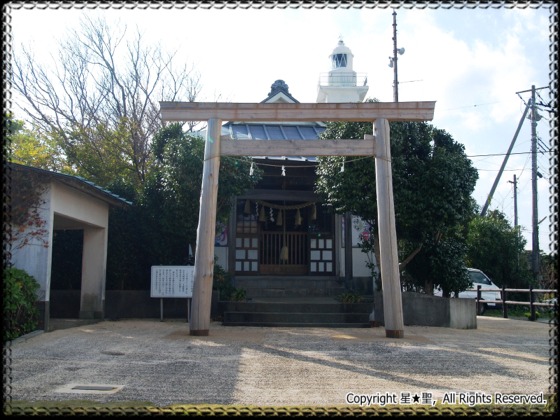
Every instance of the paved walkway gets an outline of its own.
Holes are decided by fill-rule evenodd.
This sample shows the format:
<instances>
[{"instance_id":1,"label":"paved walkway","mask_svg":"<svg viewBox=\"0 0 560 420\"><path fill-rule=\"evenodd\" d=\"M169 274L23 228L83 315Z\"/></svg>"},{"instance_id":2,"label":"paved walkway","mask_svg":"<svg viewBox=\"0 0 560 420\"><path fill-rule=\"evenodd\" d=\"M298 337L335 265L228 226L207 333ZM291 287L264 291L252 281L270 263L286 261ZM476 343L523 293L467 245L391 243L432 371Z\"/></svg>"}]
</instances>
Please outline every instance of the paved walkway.
<instances>
[{"instance_id":1,"label":"paved walkway","mask_svg":"<svg viewBox=\"0 0 560 420\"><path fill-rule=\"evenodd\" d=\"M382 406L396 398L398 404L411 404L407 397L417 394L425 404L448 401L452 394L471 395L482 400L501 394L545 395L551 392L551 374L557 375L556 362L550 360L552 341L557 336L546 323L479 316L477 329L461 330L446 328L406 326L403 339L386 339L384 327L363 329L228 327L212 322L208 337L189 336L188 324L183 320L133 320L107 321L48 332L17 340L9 347L11 378L10 398L15 401L57 401L84 400L106 403L139 401L162 407L177 404L201 404L275 406L352 406L368 397L372 406Z\"/></svg>"}]
</instances>

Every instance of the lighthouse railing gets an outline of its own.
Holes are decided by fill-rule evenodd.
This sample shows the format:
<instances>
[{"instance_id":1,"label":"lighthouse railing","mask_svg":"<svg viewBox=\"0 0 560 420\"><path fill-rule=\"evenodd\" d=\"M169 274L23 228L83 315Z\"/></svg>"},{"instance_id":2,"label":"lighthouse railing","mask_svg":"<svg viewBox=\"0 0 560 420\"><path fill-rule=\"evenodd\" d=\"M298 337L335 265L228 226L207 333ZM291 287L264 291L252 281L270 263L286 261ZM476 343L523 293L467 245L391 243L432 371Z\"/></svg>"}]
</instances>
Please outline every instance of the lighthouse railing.
<instances>
[{"instance_id":1,"label":"lighthouse railing","mask_svg":"<svg viewBox=\"0 0 560 420\"><path fill-rule=\"evenodd\" d=\"M337 72L329 72L327 73L321 73L319 77L319 86L338 86L342 87L355 86L367 86L367 73L345 72L335 73Z\"/></svg>"}]
</instances>

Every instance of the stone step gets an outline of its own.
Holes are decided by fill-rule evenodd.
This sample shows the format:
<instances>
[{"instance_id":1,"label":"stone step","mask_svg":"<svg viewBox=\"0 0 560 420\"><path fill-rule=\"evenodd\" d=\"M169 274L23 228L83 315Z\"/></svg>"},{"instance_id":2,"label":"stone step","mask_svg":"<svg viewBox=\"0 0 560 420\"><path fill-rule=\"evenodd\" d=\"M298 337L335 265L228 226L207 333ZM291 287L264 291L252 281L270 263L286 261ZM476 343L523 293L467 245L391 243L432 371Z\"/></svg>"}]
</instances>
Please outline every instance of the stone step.
<instances>
[{"instance_id":1,"label":"stone step","mask_svg":"<svg viewBox=\"0 0 560 420\"><path fill-rule=\"evenodd\" d=\"M282 327L305 328L367 328L371 327L371 322L363 323L365 322L355 323L334 323L330 322L326 323L321 322L317 323L303 323L281 322L263 322L259 321L249 322L235 322L230 321L222 323L225 326L243 326L266 327Z\"/></svg>"},{"instance_id":2,"label":"stone step","mask_svg":"<svg viewBox=\"0 0 560 420\"><path fill-rule=\"evenodd\" d=\"M323 313L327 314L332 313L371 313L373 309L373 303L339 303L334 301L330 303L294 302L221 302L222 312L249 312L260 313L264 312L285 313Z\"/></svg>"},{"instance_id":3,"label":"stone step","mask_svg":"<svg viewBox=\"0 0 560 420\"><path fill-rule=\"evenodd\" d=\"M297 276L293 277L283 276L277 276L263 277L257 276L253 277L247 276L238 276L235 280L235 287L245 290L247 298L273 297L308 297L331 296L337 296L345 291L343 283L335 277L307 276Z\"/></svg>"},{"instance_id":4,"label":"stone step","mask_svg":"<svg viewBox=\"0 0 560 420\"><path fill-rule=\"evenodd\" d=\"M329 297L317 298L294 299L282 302L267 301L243 302L220 302L223 326L264 326L275 327L279 326L302 327L358 328L371 327L370 316L373 310L373 302L355 303L340 303Z\"/></svg>"},{"instance_id":5,"label":"stone step","mask_svg":"<svg viewBox=\"0 0 560 420\"><path fill-rule=\"evenodd\" d=\"M246 292L247 298L276 297L313 297L330 296L335 297L345 292L346 291L344 287L332 288L323 288L313 289L301 287L301 288L256 288L243 288Z\"/></svg>"},{"instance_id":6,"label":"stone step","mask_svg":"<svg viewBox=\"0 0 560 420\"><path fill-rule=\"evenodd\" d=\"M328 324L361 323L369 324L369 314L365 313L296 313L274 312L225 312L223 322L225 326L229 322L249 322L253 323L257 322L266 323L284 323L311 324L315 323Z\"/></svg>"}]
</instances>

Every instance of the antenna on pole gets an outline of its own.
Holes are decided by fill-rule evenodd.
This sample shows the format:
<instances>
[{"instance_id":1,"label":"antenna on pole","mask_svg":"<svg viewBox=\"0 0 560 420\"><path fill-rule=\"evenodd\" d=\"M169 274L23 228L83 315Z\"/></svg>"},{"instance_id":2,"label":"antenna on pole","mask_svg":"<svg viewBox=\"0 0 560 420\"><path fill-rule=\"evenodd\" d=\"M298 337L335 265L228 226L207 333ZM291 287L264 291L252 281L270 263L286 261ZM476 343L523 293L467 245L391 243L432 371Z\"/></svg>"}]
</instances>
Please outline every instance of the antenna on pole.
<instances>
[{"instance_id":1,"label":"antenna on pole","mask_svg":"<svg viewBox=\"0 0 560 420\"><path fill-rule=\"evenodd\" d=\"M389 67L393 68L394 72L393 94L394 98L394 102L398 102L398 76L397 53L400 55L404 54L405 50L404 48L397 48L397 34L396 11L394 10L392 15L393 17L393 56L389 58Z\"/></svg>"}]
</instances>

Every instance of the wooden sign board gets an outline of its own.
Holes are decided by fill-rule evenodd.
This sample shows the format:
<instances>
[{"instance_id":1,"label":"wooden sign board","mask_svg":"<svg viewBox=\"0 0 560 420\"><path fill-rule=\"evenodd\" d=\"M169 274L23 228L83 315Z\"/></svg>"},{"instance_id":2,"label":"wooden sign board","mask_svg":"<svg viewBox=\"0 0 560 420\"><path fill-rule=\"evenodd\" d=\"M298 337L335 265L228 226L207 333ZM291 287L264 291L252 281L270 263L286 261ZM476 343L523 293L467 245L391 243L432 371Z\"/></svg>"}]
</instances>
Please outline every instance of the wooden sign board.
<instances>
[{"instance_id":1,"label":"wooden sign board","mask_svg":"<svg viewBox=\"0 0 560 420\"><path fill-rule=\"evenodd\" d=\"M192 298L193 293L194 275L194 266L151 266L151 286L150 297L155 298Z\"/></svg>"}]
</instances>

